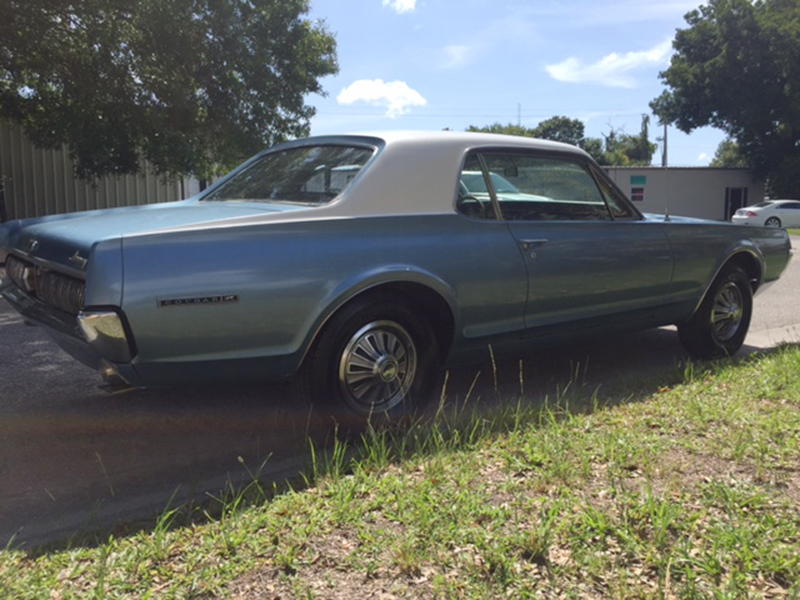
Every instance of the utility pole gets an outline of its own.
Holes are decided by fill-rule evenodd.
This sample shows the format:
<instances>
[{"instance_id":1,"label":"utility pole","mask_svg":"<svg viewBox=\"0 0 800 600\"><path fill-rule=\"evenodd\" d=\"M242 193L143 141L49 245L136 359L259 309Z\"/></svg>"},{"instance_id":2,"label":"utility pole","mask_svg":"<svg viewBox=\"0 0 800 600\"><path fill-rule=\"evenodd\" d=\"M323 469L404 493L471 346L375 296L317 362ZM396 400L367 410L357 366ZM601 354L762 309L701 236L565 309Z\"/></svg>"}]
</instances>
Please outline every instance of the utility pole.
<instances>
[{"instance_id":1,"label":"utility pole","mask_svg":"<svg viewBox=\"0 0 800 600\"><path fill-rule=\"evenodd\" d=\"M521 127L521 103L518 103L518 127Z\"/></svg>"},{"instance_id":2,"label":"utility pole","mask_svg":"<svg viewBox=\"0 0 800 600\"><path fill-rule=\"evenodd\" d=\"M668 149L667 124L665 121L664 126L663 142L662 159L662 168L667 168L668 164Z\"/></svg>"}]
</instances>

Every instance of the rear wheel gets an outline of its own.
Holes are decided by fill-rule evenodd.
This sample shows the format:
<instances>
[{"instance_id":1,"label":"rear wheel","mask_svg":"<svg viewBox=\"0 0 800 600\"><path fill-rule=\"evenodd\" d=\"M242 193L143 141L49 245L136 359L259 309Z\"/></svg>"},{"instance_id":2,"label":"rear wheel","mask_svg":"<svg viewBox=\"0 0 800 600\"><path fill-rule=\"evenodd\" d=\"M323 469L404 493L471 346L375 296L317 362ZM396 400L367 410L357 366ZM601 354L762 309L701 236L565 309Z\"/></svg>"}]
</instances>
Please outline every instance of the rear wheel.
<instances>
[{"instance_id":1,"label":"rear wheel","mask_svg":"<svg viewBox=\"0 0 800 600\"><path fill-rule=\"evenodd\" d=\"M364 419L391 419L412 413L423 405L429 393L432 379L439 362L438 347L428 322L408 306L382 295L357 300L335 314L321 332L300 374L301 389L310 402L328 412L349 414Z\"/></svg>"},{"instance_id":2,"label":"rear wheel","mask_svg":"<svg viewBox=\"0 0 800 600\"><path fill-rule=\"evenodd\" d=\"M774 216L769 218L765 221L765 226L770 227L776 228L780 228L781 226L781 222L779 218Z\"/></svg>"},{"instance_id":3,"label":"rear wheel","mask_svg":"<svg viewBox=\"0 0 800 600\"><path fill-rule=\"evenodd\" d=\"M720 274L712 285L697 312L688 322L679 326L679 338L686 349L696 357L705 359L731 356L741 348L748 330L752 314L752 289L747 275L740 267L727 267Z\"/></svg>"}]
</instances>

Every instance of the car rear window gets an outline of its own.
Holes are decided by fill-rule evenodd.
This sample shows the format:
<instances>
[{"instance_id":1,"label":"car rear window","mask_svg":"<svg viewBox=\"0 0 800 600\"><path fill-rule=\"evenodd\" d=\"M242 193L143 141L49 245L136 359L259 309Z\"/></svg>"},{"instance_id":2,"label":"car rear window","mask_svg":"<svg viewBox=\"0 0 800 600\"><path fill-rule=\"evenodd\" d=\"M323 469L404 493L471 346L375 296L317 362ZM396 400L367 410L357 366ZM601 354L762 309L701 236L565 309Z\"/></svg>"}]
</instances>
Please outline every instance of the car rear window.
<instances>
[{"instance_id":1,"label":"car rear window","mask_svg":"<svg viewBox=\"0 0 800 600\"><path fill-rule=\"evenodd\" d=\"M239 201L288 203L310 205L319 205L329 203L346 189L374 153L374 149L361 146L322 145L318 146L302 146L266 153L224 182L212 189L202 200L207 201Z\"/></svg>"}]
</instances>

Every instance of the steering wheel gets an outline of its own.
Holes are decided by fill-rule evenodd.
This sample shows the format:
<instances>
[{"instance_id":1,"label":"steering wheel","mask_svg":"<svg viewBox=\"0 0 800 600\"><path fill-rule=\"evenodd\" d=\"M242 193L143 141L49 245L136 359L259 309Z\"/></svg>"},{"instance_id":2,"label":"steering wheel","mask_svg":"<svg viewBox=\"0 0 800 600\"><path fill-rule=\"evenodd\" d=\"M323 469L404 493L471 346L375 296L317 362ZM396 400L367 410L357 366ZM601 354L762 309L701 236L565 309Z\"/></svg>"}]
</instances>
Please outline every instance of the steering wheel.
<instances>
[{"instance_id":1,"label":"steering wheel","mask_svg":"<svg viewBox=\"0 0 800 600\"><path fill-rule=\"evenodd\" d=\"M488 202L482 200L472 194L461 194L458 199L457 204L459 211L467 216L484 219L488 218L492 215L491 206Z\"/></svg>"}]
</instances>

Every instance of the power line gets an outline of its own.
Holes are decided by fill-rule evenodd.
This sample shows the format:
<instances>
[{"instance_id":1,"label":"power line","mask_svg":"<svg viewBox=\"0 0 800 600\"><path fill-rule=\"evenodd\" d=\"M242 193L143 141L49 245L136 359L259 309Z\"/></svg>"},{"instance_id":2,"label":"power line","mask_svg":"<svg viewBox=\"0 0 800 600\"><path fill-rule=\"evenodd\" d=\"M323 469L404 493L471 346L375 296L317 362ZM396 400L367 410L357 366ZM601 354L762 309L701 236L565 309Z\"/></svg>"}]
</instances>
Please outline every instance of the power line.
<instances>
[{"instance_id":1,"label":"power line","mask_svg":"<svg viewBox=\"0 0 800 600\"><path fill-rule=\"evenodd\" d=\"M586 112L592 114L592 118L598 118L639 117L642 112L638 111L607 113L594 114L598 111L576 109L571 111L542 109L541 111L531 112L522 111L517 114L517 121L539 118L548 118L554 115L566 115ZM442 117L483 118L506 118L512 121L514 117L509 115L508 111L486 113L453 111L432 113L428 112L419 112L418 108L400 115L405 118L438 118ZM338 116L375 116L380 117L387 116L385 108L377 108L373 110L339 110L317 109L315 116L333 115Z\"/></svg>"}]
</instances>

